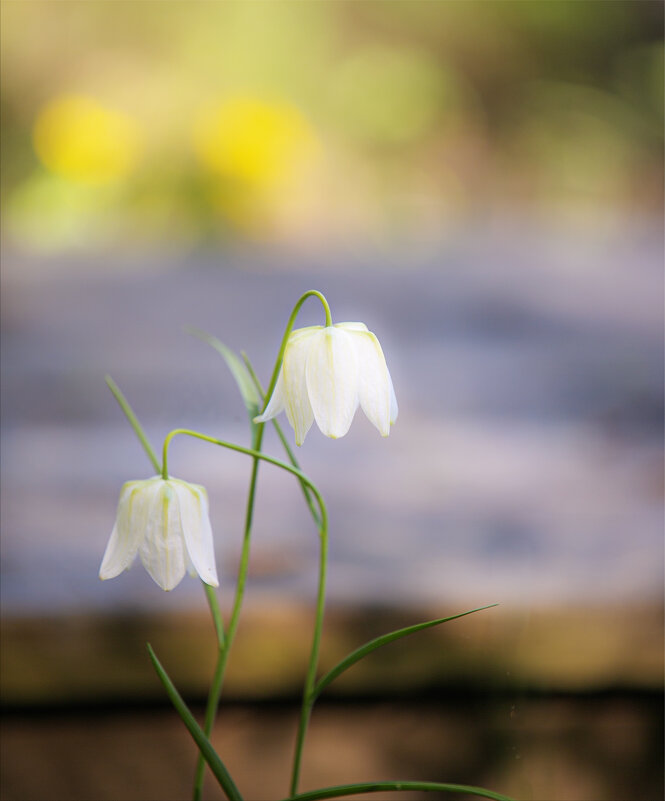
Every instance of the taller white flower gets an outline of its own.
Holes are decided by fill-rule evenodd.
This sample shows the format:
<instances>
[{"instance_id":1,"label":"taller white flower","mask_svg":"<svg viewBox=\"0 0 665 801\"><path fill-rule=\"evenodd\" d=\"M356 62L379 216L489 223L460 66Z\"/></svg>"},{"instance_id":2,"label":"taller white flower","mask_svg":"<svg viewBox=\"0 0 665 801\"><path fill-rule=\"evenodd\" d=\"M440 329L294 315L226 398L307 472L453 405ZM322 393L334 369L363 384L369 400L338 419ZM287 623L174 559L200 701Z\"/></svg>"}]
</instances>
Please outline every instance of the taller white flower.
<instances>
[{"instance_id":1,"label":"taller white flower","mask_svg":"<svg viewBox=\"0 0 665 801\"><path fill-rule=\"evenodd\" d=\"M255 418L255 422L267 422L285 409L290 425L294 428L296 444L301 446L314 419L324 435L337 439L347 433L358 405L383 436L388 436L391 424L397 420L398 408L392 382L378 338L363 323L347 322L324 327L314 326L293 330L284 351L282 365L273 393L263 414Z\"/></svg>"},{"instance_id":2,"label":"taller white flower","mask_svg":"<svg viewBox=\"0 0 665 801\"><path fill-rule=\"evenodd\" d=\"M212 531L209 519L207 495L204 487L172 478L155 477L147 480L131 481L124 484L121 490L116 521L101 564L99 576L102 580L112 578L129 568L138 554L145 568L156 583L164 590L172 590L182 579L186 570L192 575L198 574L205 583L218 587Z\"/></svg>"}]
</instances>

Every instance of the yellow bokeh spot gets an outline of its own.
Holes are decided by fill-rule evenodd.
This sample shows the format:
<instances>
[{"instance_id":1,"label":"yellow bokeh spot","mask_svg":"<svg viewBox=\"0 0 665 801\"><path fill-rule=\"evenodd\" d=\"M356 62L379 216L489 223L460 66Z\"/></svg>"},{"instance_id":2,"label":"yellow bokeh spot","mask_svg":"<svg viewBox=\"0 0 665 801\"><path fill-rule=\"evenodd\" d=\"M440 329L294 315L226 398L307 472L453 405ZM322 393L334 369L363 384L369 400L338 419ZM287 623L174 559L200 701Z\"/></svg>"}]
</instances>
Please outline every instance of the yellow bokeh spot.
<instances>
[{"instance_id":1,"label":"yellow bokeh spot","mask_svg":"<svg viewBox=\"0 0 665 801\"><path fill-rule=\"evenodd\" d=\"M132 171L138 156L140 138L137 125L130 117L122 113L105 107L92 98L80 95L63 95L50 102L40 113L35 123L33 134L34 145L39 158L50 171L70 180L94 184L105 183L123 178Z\"/></svg>"},{"instance_id":2,"label":"yellow bokeh spot","mask_svg":"<svg viewBox=\"0 0 665 801\"><path fill-rule=\"evenodd\" d=\"M196 151L202 164L214 173L243 182L257 188L268 188L289 178L309 161L316 150L317 140L312 128L298 109L286 103L269 103L252 98L234 98L202 114L195 127L194 140Z\"/></svg>"}]
</instances>

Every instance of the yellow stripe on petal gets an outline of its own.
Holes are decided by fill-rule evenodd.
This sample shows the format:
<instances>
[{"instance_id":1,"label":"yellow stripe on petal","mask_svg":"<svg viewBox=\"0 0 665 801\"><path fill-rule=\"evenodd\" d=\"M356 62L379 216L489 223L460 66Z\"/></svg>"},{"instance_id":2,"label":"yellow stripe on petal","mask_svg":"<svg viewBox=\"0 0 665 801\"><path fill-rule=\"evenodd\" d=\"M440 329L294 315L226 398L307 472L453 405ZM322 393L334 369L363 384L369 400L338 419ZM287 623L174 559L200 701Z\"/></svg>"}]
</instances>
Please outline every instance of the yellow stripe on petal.
<instances>
[{"instance_id":1,"label":"yellow stripe on petal","mask_svg":"<svg viewBox=\"0 0 665 801\"><path fill-rule=\"evenodd\" d=\"M166 591L173 589L183 578L186 568L184 541L179 516L178 500L176 494L168 481L161 481L157 487L152 500L146 535L139 551L142 563L155 582Z\"/></svg>"}]
</instances>

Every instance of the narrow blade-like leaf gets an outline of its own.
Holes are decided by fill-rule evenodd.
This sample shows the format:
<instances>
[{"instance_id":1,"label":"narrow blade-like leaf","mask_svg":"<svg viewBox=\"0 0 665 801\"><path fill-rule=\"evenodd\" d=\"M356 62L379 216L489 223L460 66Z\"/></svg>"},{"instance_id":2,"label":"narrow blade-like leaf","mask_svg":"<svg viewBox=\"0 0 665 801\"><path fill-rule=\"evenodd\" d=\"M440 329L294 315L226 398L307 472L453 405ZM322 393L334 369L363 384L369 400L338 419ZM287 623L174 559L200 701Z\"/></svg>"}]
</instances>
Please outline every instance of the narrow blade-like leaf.
<instances>
[{"instance_id":1,"label":"narrow blade-like leaf","mask_svg":"<svg viewBox=\"0 0 665 801\"><path fill-rule=\"evenodd\" d=\"M186 331L212 346L224 359L238 386L249 416L253 438L256 425L252 421L260 412L261 400L250 375L242 360L228 347L215 337L193 327L185 327Z\"/></svg>"},{"instance_id":2,"label":"narrow blade-like leaf","mask_svg":"<svg viewBox=\"0 0 665 801\"><path fill-rule=\"evenodd\" d=\"M242 801L242 797L228 771L175 687L168 675L156 656L151 646L147 643L147 648L154 667L171 701L193 738L202 754L230 801Z\"/></svg>"},{"instance_id":3,"label":"narrow blade-like leaf","mask_svg":"<svg viewBox=\"0 0 665 801\"><path fill-rule=\"evenodd\" d=\"M316 698L327 685L354 664L373 651L391 642L414 633L470 614L497 606L499 604L491 604L451 616L417 624L382 635L364 644L349 654L322 677L315 686L313 692L313 698Z\"/></svg>"},{"instance_id":4,"label":"narrow blade-like leaf","mask_svg":"<svg viewBox=\"0 0 665 801\"><path fill-rule=\"evenodd\" d=\"M512 801L512 799L504 795L479 787L455 784L420 781L379 781L364 783L333 786L294 795L283 801L315 801L365 793L392 791L435 791L471 795L496 801Z\"/></svg>"},{"instance_id":5,"label":"narrow blade-like leaf","mask_svg":"<svg viewBox=\"0 0 665 801\"><path fill-rule=\"evenodd\" d=\"M140 441L154 469L157 474L161 473L161 464L156 454L148 440L133 410L123 394L111 377L108 374L105 379L108 386Z\"/></svg>"}]
</instances>

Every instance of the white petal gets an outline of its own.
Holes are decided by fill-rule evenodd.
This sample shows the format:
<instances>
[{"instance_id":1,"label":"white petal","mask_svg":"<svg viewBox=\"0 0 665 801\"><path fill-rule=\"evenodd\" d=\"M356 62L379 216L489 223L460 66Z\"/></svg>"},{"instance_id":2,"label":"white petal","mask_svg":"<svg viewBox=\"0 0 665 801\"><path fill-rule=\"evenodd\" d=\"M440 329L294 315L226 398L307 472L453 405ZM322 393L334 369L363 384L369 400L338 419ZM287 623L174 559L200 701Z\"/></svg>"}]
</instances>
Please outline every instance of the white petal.
<instances>
[{"instance_id":1,"label":"white petal","mask_svg":"<svg viewBox=\"0 0 665 801\"><path fill-rule=\"evenodd\" d=\"M205 583L215 587L219 585L216 568L213 536L209 518L207 495L206 490L200 486L172 480L178 496L181 526L187 553L196 572Z\"/></svg>"},{"instance_id":2,"label":"white petal","mask_svg":"<svg viewBox=\"0 0 665 801\"><path fill-rule=\"evenodd\" d=\"M301 337L305 337L317 331L321 331L324 327L320 325L314 325L310 326L302 327L297 329L293 329L289 337L289 341L295 341Z\"/></svg>"},{"instance_id":3,"label":"white petal","mask_svg":"<svg viewBox=\"0 0 665 801\"><path fill-rule=\"evenodd\" d=\"M306 329L299 329L292 333L285 350L282 371L284 379L284 394L286 415L294 430L296 444L301 446L313 422L314 416L308 395L306 379L306 371L307 355L313 343L318 337L322 329L318 326Z\"/></svg>"},{"instance_id":4,"label":"white petal","mask_svg":"<svg viewBox=\"0 0 665 801\"><path fill-rule=\"evenodd\" d=\"M367 327L364 323L358 322L345 322L343 323L338 323L334 325L335 328L339 328L343 330L350 331L368 331Z\"/></svg>"},{"instance_id":5,"label":"white petal","mask_svg":"<svg viewBox=\"0 0 665 801\"><path fill-rule=\"evenodd\" d=\"M104 580L116 577L124 570L129 568L134 560L145 532L145 522L147 518L147 506L144 493L146 481L132 481L124 484L121 490L116 519L110 538L105 551L99 573L100 579Z\"/></svg>"},{"instance_id":6,"label":"white petal","mask_svg":"<svg viewBox=\"0 0 665 801\"><path fill-rule=\"evenodd\" d=\"M145 537L139 549L140 558L144 566L155 582L164 590L171 590L182 580L186 569L186 552L180 520L178 499L175 491L168 481L161 481L152 494Z\"/></svg>"},{"instance_id":7,"label":"white petal","mask_svg":"<svg viewBox=\"0 0 665 801\"><path fill-rule=\"evenodd\" d=\"M393 386L393 381L390 375L390 370L388 373L388 380L390 384L390 425L393 425L397 419L397 416L399 412L397 405L397 399L395 396L395 390Z\"/></svg>"},{"instance_id":8,"label":"white petal","mask_svg":"<svg viewBox=\"0 0 665 801\"><path fill-rule=\"evenodd\" d=\"M358 361L352 337L349 333L331 326L323 329L313 340L307 357L306 376L307 390L316 422L323 433L333 439L346 435L358 404Z\"/></svg>"},{"instance_id":9,"label":"white petal","mask_svg":"<svg viewBox=\"0 0 665 801\"><path fill-rule=\"evenodd\" d=\"M391 377L389 371L388 373L389 384L390 390L390 423L391 425L395 423L397 419L398 415L398 406L396 397Z\"/></svg>"},{"instance_id":10,"label":"white petal","mask_svg":"<svg viewBox=\"0 0 665 801\"><path fill-rule=\"evenodd\" d=\"M283 366L280 370L276 384L267 406L262 414L253 418L253 423L260 423L265 422L277 416L284 408L283 372Z\"/></svg>"},{"instance_id":11,"label":"white petal","mask_svg":"<svg viewBox=\"0 0 665 801\"><path fill-rule=\"evenodd\" d=\"M359 399L361 407L368 418L384 437L390 433L391 389L391 382L385 359L379 341L372 332L357 331L349 334L352 338L358 354L359 366Z\"/></svg>"}]
</instances>

